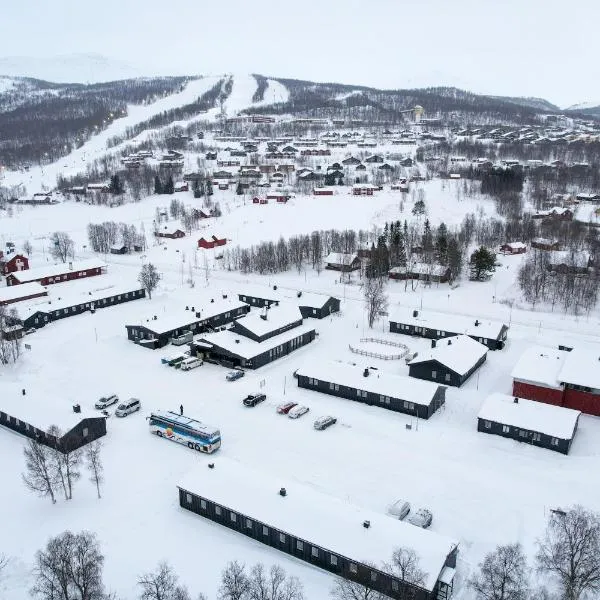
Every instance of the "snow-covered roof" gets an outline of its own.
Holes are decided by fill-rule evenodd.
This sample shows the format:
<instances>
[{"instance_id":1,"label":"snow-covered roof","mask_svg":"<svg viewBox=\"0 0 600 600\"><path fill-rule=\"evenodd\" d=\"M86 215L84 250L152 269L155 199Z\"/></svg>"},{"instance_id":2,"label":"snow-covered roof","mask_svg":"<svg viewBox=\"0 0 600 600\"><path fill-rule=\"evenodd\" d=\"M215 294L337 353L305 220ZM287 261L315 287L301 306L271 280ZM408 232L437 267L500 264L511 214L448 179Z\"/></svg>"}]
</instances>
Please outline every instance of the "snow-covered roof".
<instances>
[{"instance_id":1,"label":"snow-covered roof","mask_svg":"<svg viewBox=\"0 0 600 600\"><path fill-rule=\"evenodd\" d=\"M298 291L280 288L276 290L269 286L253 285L249 284L242 287L238 292L239 296L255 297L278 302L283 302L294 303L298 306L314 308L322 308L331 297L329 294L322 294L314 292L309 292L301 291L301 295L298 297Z\"/></svg>"},{"instance_id":2,"label":"snow-covered roof","mask_svg":"<svg viewBox=\"0 0 600 600\"><path fill-rule=\"evenodd\" d=\"M325 263L329 264L333 264L345 266L351 265L358 257L356 254L348 254L344 253L330 252L325 259Z\"/></svg>"},{"instance_id":3,"label":"snow-covered roof","mask_svg":"<svg viewBox=\"0 0 600 600\"><path fill-rule=\"evenodd\" d=\"M417 262L410 265L394 267L390 269L389 273L395 273L402 274L409 273L438 276L443 276L448 272L448 267L437 264L429 264Z\"/></svg>"},{"instance_id":4,"label":"snow-covered roof","mask_svg":"<svg viewBox=\"0 0 600 600\"><path fill-rule=\"evenodd\" d=\"M520 398L516 402L514 397L498 393L494 393L487 397L483 404L477 418L512 426L566 440L572 439L580 411Z\"/></svg>"},{"instance_id":5,"label":"snow-covered roof","mask_svg":"<svg viewBox=\"0 0 600 600\"><path fill-rule=\"evenodd\" d=\"M433 400L436 393L441 386L435 383L385 372L380 370L370 371L369 377L363 377L364 368L332 361L330 362L309 363L297 370L297 374L327 382L346 386L368 392L408 401L420 405L429 406Z\"/></svg>"},{"instance_id":6,"label":"snow-covered roof","mask_svg":"<svg viewBox=\"0 0 600 600\"><path fill-rule=\"evenodd\" d=\"M600 345L584 345L574 347L572 351L566 353L565 359L563 365L558 374L558 381L564 383L573 384L591 388L595 390L600 390Z\"/></svg>"},{"instance_id":7,"label":"snow-covered roof","mask_svg":"<svg viewBox=\"0 0 600 600\"><path fill-rule=\"evenodd\" d=\"M282 303L280 305L269 308L256 309L238 320L238 323L257 336L261 336L289 325L295 322L302 320L302 316L297 305ZM266 319L262 318L266 315Z\"/></svg>"},{"instance_id":8,"label":"snow-covered roof","mask_svg":"<svg viewBox=\"0 0 600 600\"><path fill-rule=\"evenodd\" d=\"M488 348L466 335L459 335L441 339L437 343L436 347L431 349L424 353L419 353L409 364L417 364L431 360L434 360L447 367L460 375L466 374L481 358L487 354Z\"/></svg>"},{"instance_id":9,"label":"snow-covered roof","mask_svg":"<svg viewBox=\"0 0 600 600\"><path fill-rule=\"evenodd\" d=\"M0 305L4 302L12 302L22 298L24 298L38 294L47 294L47 289L37 282L31 282L13 286L0 287Z\"/></svg>"},{"instance_id":10,"label":"snow-covered roof","mask_svg":"<svg viewBox=\"0 0 600 600\"><path fill-rule=\"evenodd\" d=\"M394 311L390 317L390 322L402 323L418 327L424 327L432 330L441 331L448 331L452 333L462 333L477 337L482 337L488 339L498 339L505 325L501 322L483 321L477 318L471 318L453 314L454 315L417 310L413 310L402 308Z\"/></svg>"},{"instance_id":11,"label":"snow-covered roof","mask_svg":"<svg viewBox=\"0 0 600 600\"><path fill-rule=\"evenodd\" d=\"M213 333L201 334L195 337L195 341L215 345L243 358L248 360L253 358L293 339L315 330L315 326L305 325L300 325L289 330L283 333L272 337L262 342L257 342L251 339L228 330Z\"/></svg>"},{"instance_id":12,"label":"snow-covered roof","mask_svg":"<svg viewBox=\"0 0 600 600\"><path fill-rule=\"evenodd\" d=\"M502 245L513 249L519 249L526 248L526 244L522 242L509 242L505 244Z\"/></svg>"},{"instance_id":13,"label":"snow-covered roof","mask_svg":"<svg viewBox=\"0 0 600 600\"><path fill-rule=\"evenodd\" d=\"M560 389L560 385L558 379L558 375L569 353L561 350L539 346L532 346L525 351L511 372L513 379L555 389Z\"/></svg>"},{"instance_id":14,"label":"snow-covered roof","mask_svg":"<svg viewBox=\"0 0 600 600\"><path fill-rule=\"evenodd\" d=\"M91 270L99 268L106 268L106 263L96 259L89 259L91 260L75 261L51 265L47 265L28 270L15 272L10 275L13 275L22 283L35 281L46 278L65 274L71 272L77 272Z\"/></svg>"},{"instance_id":15,"label":"snow-covered roof","mask_svg":"<svg viewBox=\"0 0 600 600\"><path fill-rule=\"evenodd\" d=\"M394 550L401 546L413 549L419 559L419 567L426 573L424 587L433 591L448 556L458 545L455 540L392 518L387 515L364 509L318 491L311 486L305 485L288 477L278 477L259 471L255 471L235 461L222 457L216 457L213 470L202 467L195 468L180 480L178 487L312 544L357 562L371 561L378 565L391 559ZM278 492L284 486L287 495L283 498ZM371 522L369 529L362 526L365 521Z\"/></svg>"},{"instance_id":16,"label":"snow-covered roof","mask_svg":"<svg viewBox=\"0 0 600 600\"><path fill-rule=\"evenodd\" d=\"M552 253L549 259L549 263L553 265L562 265L562 264L574 267L587 268L590 261L590 254L585 251L581 250L579 251L557 251Z\"/></svg>"}]
</instances>

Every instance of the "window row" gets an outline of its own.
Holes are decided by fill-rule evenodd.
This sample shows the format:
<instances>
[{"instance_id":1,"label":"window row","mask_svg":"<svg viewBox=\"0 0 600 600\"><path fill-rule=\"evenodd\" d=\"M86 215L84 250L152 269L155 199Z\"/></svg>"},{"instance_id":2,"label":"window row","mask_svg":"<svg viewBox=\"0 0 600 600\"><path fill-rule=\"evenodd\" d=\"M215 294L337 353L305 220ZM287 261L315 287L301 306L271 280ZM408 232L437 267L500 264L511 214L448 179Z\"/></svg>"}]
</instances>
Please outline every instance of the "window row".
<instances>
[{"instance_id":1,"label":"window row","mask_svg":"<svg viewBox=\"0 0 600 600\"><path fill-rule=\"evenodd\" d=\"M541 434L536 432L532 432L527 430L523 430L516 427L513 428L513 430L517 432L520 438L531 438L531 440L537 442L541 441ZM502 425L502 433L511 433L511 426L507 425ZM557 438L553 437L551 440L551 445L558 446L561 441ZM491 422L485 419L484 424L484 429L491 429Z\"/></svg>"}]
</instances>

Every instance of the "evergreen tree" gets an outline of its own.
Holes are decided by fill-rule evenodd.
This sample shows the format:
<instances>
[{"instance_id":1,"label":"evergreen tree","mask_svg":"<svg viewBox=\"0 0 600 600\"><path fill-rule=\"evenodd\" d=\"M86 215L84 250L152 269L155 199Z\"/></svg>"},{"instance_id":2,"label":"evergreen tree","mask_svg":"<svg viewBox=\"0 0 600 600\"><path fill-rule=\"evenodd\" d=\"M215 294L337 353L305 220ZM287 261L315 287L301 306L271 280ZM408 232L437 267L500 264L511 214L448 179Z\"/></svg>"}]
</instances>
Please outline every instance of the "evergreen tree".
<instances>
[{"instance_id":1,"label":"evergreen tree","mask_svg":"<svg viewBox=\"0 0 600 600\"><path fill-rule=\"evenodd\" d=\"M116 195L120 195L124 193L123 185L118 175L116 174L111 177L109 188L109 193Z\"/></svg>"},{"instance_id":2,"label":"evergreen tree","mask_svg":"<svg viewBox=\"0 0 600 600\"><path fill-rule=\"evenodd\" d=\"M163 187L160 179L158 175L156 175L154 179L154 194L162 194L163 192Z\"/></svg>"},{"instance_id":3,"label":"evergreen tree","mask_svg":"<svg viewBox=\"0 0 600 600\"><path fill-rule=\"evenodd\" d=\"M173 178L170 174L163 188L163 193L168 194L173 194L174 192L174 185Z\"/></svg>"},{"instance_id":4,"label":"evergreen tree","mask_svg":"<svg viewBox=\"0 0 600 600\"><path fill-rule=\"evenodd\" d=\"M426 213L426 208L425 203L422 199L418 199L413 206L412 210L412 214L415 216L420 216Z\"/></svg>"},{"instance_id":5,"label":"evergreen tree","mask_svg":"<svg viewBox=\"0 0 600 600\"><path fill-rule=\"evenodd\" d=\"M435 246L435 256L436 260L439 264L446 265L448 258L448 233L446 225L442 222L438 228L436 237Z\"/></svg>"},{"instance_id":6,"label":"evergreen tree","mask_svg":"<svg viewBox=\"0 0 600 600\"><path fill-rule=\"evenodd\" d=\"M488 279L493 271L495 270L495 263L496 257L495 253L483 246L473 252L470 259L470 279L474 281L480 281Z\"/></svg>"},{"instance_id":7,"label":"evergreen tree","mask_svg":"<svg viewBox=\"0 0 600 600\"><path fill-rule=\"evenodd\" d=\"M329 173L327 173L325 177L324 182L325 186L331 186L335 185L335 180L333 175Z\"/></svg>"},{"instance_id":8,"label":"evergreen tree","mask_svg":"<svg viewBox=\"0 0 600 600\"><path fill-rule=\"evenodd\" d=\"M433 255L434 245L433 241L433 237L429 220L426 218L424 225L424 232L422 238L422 244L423 252L425 259L429 262Z\"/></svg>"},{"instance_id":9,"label":"evergreen tree","mask_svg":"<svg viewBox=\"0 0 600 600\"><path fill-rule=\"evenodd\" d=\"M239 195L243 195L244 191L243 187L241 182L238 182L236 188L236 194Z\"/></svg>"},{"instance_id":10,"label":"evergreen tree","mask_svg":"<svg viewBox=\"0 0 600 600\"><path fill-rule=\"evenodd\" d=\"M209 197L213 195L214 191L213 190L212 182L209 178L206 182L205 189L205 195Z\"/></svg>"},{"instance_id":11,"label":"evergreen tree","mask_svg":"<svg viewBox=\"0 0 600 600\"><path fill-rule=\"evenodd\" d=\"M340 175L338 179L337 184L339 186L343 186L344 184L343 176Z\"/></svg>"},{"instance_id":12,"label":"evergreen tree","mask_svg":"<svg viewBox=\"0 0 600 600\"><path fill-rule=\"evenodd\" d=\"M447 261L447 265L451 270L451 276L453 280L460 276L462 269L462 251L457 239L453 236L448 240Z\"/></svg>"}]
</instances>

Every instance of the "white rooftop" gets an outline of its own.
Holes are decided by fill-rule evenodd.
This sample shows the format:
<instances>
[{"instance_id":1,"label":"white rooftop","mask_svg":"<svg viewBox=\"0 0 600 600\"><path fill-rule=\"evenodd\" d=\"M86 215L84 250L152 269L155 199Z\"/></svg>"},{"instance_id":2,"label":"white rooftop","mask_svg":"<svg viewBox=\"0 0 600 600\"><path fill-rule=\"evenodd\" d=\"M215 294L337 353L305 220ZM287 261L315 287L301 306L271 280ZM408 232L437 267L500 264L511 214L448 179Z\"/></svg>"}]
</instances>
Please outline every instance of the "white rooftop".
<instances>
[{"instance_id":1,"label":"white rooftop","mask_svg":"<svg viewBox=\"0 0 600 600\"><path fill-rule=\"evenodd\" d=\"M587 345L583 346L575 346L571 352L567 352L563 365L558 374L558 381L582 386L591 388L595 390L600 390L600 345Z\"/></svg>"},{"instance_id":2,"label":"white rooftop","mask_svg":"<svg viewBox=\"0 0 600 600\"><path fill-rule=\"evenodd\" d=\"M357 258L357 254L330 252L325 259L325 263L341 265L346 266L350 265Z\"/></svg>"},{"instance_id":3,"label":"white rooftop","mask_svg":"<svg viewBox=\"0 0 600 600\"><path fill-rule=\"evenodd\" d=\"M432 591L443 569L447 556L459 545L456 541L379 513L364 509L318 491L305 484L250 469L238 462L217 456L213 469L199 467L189 472L179 483L178 487L303 540L357 562L371 561L380 566L385 561L389 562L395 549L401 546L413 549L419 558L419 566L426 574L424 587ZM286 497L278 495L281 487L286 489ZM371 523L368 529L363 526L365 519Z\"/></svg>"},{"instance_id":4,"label":"white rooftop","mask_svg":"<svg viewBox=\"0 0 600 600\"><path fill-rule=\"evenodd\" d=\"M228 330L212 333L196 335L195 340L206 342L216 345L236 355L248 360L267 351L304 334L315 330L314 326L306 325L302 325L293 328L279 335L274 336L262 342L257 342L251 339Z\"/></svg>"},{"instance_id":5,"label":"white rooftop","mask_svg":"<svg viewBox=\"0 0 600 600\"><path fill-rule=\"evenodd\" d=\"M572 439L580 411L520 398L516 403L514 397L498 393L494 393L487 397L483 404L477 418L513 426L566 440Z\"/></svg>"},{"instance_id":6,"label":"white rooftop","mask_svg":"<svg viewBox=\"0 0 600 600\"><path fill-rule=\"evenodd\" d=\"M65 274L69 272L78 272L90 270L98 268L106 268L106 263L96 259L89 259L91 260L75 261L44 266L22 271L11 273L22 283L30 282L49 277Z\"/></svg>"},{"instance_id":7,"label":"white rooftop","mask_svg":"<svg viewBox=\"0 0 600 600\"><path fill-rule=\"evenodd\" d=\"M0 305L4 302L13 302L25 297L32 296L36 294L47 293L46 288L37 282L31 282L13 286L0 287Z\"/></svg>"},{"instance_id":8,"label":"white rooftop","mask_svg":"<svg viewBox=\"0 0 600 600\"><path fill-rule=\"evenodd\" d=\"M254 309L254 310L238 320L238 323L259 337L298 321L302 321L302 316L297 305L282 303L277 306L273 306L269 308ZM266 315L266 319L262 318Z\"/></svg>"},{"instance_id":9,"label":"white rooftop","mask_svg":"<svg viewBox=\"0 0 600 600\"><path fill-rule=\"evenodd\" d=\"M394 310L390 317L389 321L427 328L438 331L449 331L453 333L463 333L469 335L491 339L498 339L502 331L504 324L501 322L485 321L477 318L473 318L456 315L451 315L419 310L414 310L404 308ZM413 316L416 311L417 315Z\"/></svg>"},{"instance_id":10,"label":"white rooftop","mask_svg":"<svg viewBox=\"0 0 600 600\"><path fill-rule=\"evenodd\" d=\"M436 383L390 373L379 370L375 371L371 370L368 377L363 377L364 368L347 364L331 361L332 362L308 363L297 370L298 375L314 378L323 381L346 386L365 391L409 401L419 405L429 406L433 400L437 391L441 386Z\"/></svg>"},{"instance_id":11,"label":"white rooftop","mask_svg":"<svg viewBox=\"0 0 600 600\"><path fill-rule=\"evenodd\" d=\"M569 353L561 350L539 346L532 346L524 352L511 372L511 376L515 379L524 382L531 383L554 389L561 389L558 376L563 364Z\"/></svg>"},{"instance_id":12,"label":"white rooftop","mask_svg":"<svg viewBox=\"0 0 600 600\"><path fill-rule=\"evenodd\" d=\"M270 286L264 286L247 284L238 290L238 295L256 297L279 302L283 302L294 303L298 306L307 306L313 308L320 308L332 297L328 294L323 294L312 292L301 291L301 296L298 296L298 292L293 290L280 288L275 290Z\"/></svg>"},{"instance_id":13,"label":"white rooftop","mask_svg":"<svg viewBox=\"0 0 600 600\"><path fill-rule=\"evenodd\" d=\"M488 348L466 335L460 335L444 338L438 341L436 346L412 359L409 364L416 364L430 360L435 360L460 375L467 373L483 356L487 354Z\"/></svg>"}]
</instances>

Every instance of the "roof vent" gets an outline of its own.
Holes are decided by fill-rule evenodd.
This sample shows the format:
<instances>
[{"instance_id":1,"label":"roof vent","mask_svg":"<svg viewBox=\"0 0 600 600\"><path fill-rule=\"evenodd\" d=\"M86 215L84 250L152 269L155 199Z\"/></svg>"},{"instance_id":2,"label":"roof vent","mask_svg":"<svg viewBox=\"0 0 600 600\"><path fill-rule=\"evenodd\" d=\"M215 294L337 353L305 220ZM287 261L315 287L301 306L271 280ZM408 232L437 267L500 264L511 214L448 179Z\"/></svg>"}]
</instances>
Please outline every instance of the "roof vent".
<instances>
[{"instance_id":1,"label":"roof vent","mask_svg":"<svg viewBox=\"0 0 600 600\"><path fill-rule=\"evenodd\" d=\"M186 306L185 309L187 311L189 311L189 306Z\"/></svg>"},{"instance_id":2,"label":"roof vent","mask_svg":"<svg viewBox=\"0 0 600 600\"><path fill-rule=\"evenodd\" d=\"M297 297L300 298L302 295L302 291L298 291L297 293Z\"/></svg>"},{"instance_id":3,"label":"roof vent","mask_svg":"<svg viewBox=\"0 0 600 600\"><path fill-rule=\"evenodd\" d=\"M208 466L209 469L214 469L214 463L209 463Z\"/></svg>"},{"instance_id":4,"label":"roof vent","mask_svg":"<svg viewBox=\"0 0 600 600\"><path fill-rule=\"evenodd\" d=\"M191 307L191 311L194 312L195 312L195 307Z\"/></svg>"},{"instance_id":5,"label":"roof vent","mask_svg":"<svg viewBox=\"0 0 600 600\"><path fill-rule=\"evenodd\" d=\"M240 340L236 338L235 341L235 343L239 344L240 342Z\"/></svg>"},{"instance_id":6,"label":"roof vent","mask_svg":"<svg viewBox=\"0 0 600 600\"><path fill-rule=\"evenodd\" d=\"M513 403L514 402L516 404L518 404L519 400L518 397L514 397Z\"/></svg>"},{"instance_id":7,"label":"roof vent","mask_svg":"<svg viewBox=\"0 0 600 600\"><path fill-rule=\"evenodd\" d=\"M369 369L367 368L365 368L363 372L363 376L366 377L368 377L370 373L369 374Z\"/></svg>"},{"instance_id":8,"label":"roof vent","mask_svg":"<svg viewBox=\"0 0 600 600\"><path fill-rule=\"evenodd\" d=\"M214 303L214 299L211 298L211 303Z\"/></svg>"},{"instance_id":9,"label":"roof vent","mask_svg":"<svg viewBox=\"0 0 600 600\"><path fill-rule=\"evenodd\" d=\"M413 313L413 318L419 317L418 316L418 310L414 310Z\"/></svg>"},{"instance_id":10,"label":"roof vent","mask_svg":"<svg viewBox=\"0 0 600 600\"><path fill-rule=\"evenodd\" d=\"M448 345L452 345L452 340L450 339L448 339Z\"/></svg>"},{"instance_id":11,"label":"roof vent","mask_svg":"<svg viewBox=\"0 0 600 600\"><path fill-rule=\"evenodd\" d=\"M476 327L479 326L480 323L479 320L476 319L474 324Z\"/></svg>"},{"instance_id":12,"label":"roof vent","mask_svg":"<svg viewBox=\"0 0 600 600\"><path fill-rule=\"evenodd\" d=\"M287 494L286 488L282 487L281 489L280 487L279 494L280 496L285 497Z\"/></svg>"},{"instance_id":13,"label":"roof vent","mask_svg":"<svg viewBox=\"0 0 600 600\"><path fill-rule=\"evenodd\" d=\"M157 316L155 314L153 317L153 320L157 320Z\"/></svg>"},{"instance_id":14,"label":"roof vent","mask_svg":"<svg viewBox=\"0 0 600 600\"><path fill-rule=\"evenodd\" d=\"M274 285L273 287L273 291L274 289L276 292L277 288L277 285Z\"/></svg>"},{"instance_id":15,"label":"roof vent","mask_svg":"<svg viewBox=\"0 0 600 600\"><path fill-rule=\"evenodd\" d=\"M222 294L222 298L224 299L227 299L228 295L227 297L227 294Z\"/></svg>"},{"instance_id":16,"label":"roof vent","mask_svg":"<svg viewBox=\"0 0 600 600\"><path fill-rule=\"evenodd\" d=\"M370 522L369 520L365 520L363 523L363 527L367 529L370 527Z\"/></svg>"}]
</instances>

